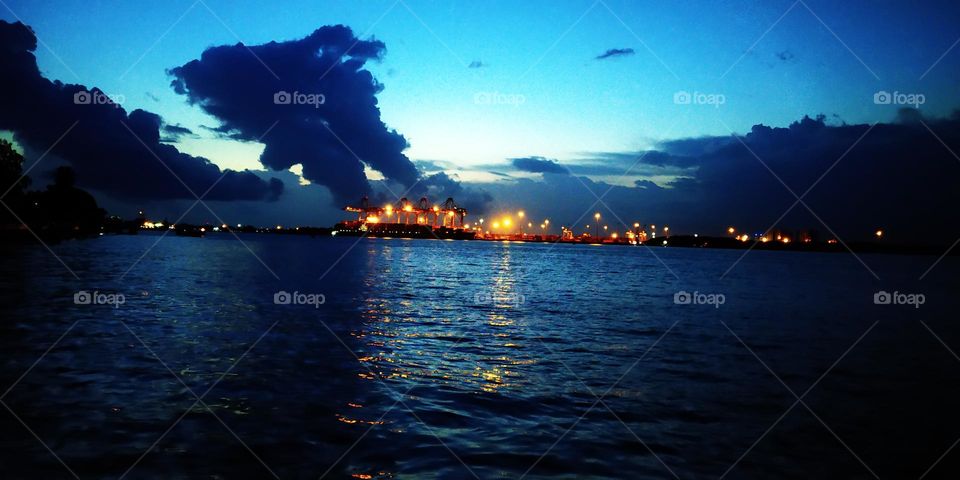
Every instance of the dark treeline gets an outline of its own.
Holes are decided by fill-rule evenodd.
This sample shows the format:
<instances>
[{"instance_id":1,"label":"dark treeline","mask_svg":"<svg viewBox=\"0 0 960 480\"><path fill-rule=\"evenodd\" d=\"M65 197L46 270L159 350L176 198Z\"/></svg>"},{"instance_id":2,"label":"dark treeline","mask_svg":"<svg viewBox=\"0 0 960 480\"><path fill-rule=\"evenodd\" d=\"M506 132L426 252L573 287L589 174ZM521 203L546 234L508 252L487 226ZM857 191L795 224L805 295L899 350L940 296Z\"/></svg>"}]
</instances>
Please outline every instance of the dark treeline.
<instances>
[{"instance_id":1,"label":"dark treeline","mask_svg":"<svg viewBox=\"0 0 960 480\"><path fill-rule=\"evenodd\" d=\"M102 231L106 220L106 211L99 207L91 194L75 186L75 174L72 168L63 166L56 169L50 184L43 189L31 190L32 180L23 174L24 157L15 150L10 142L0 139L0 184L3 207L0 211L0 236L4 240L32 239L31 231L45 240L58 240L96 235Z\"/></svg>"}]
</instances>

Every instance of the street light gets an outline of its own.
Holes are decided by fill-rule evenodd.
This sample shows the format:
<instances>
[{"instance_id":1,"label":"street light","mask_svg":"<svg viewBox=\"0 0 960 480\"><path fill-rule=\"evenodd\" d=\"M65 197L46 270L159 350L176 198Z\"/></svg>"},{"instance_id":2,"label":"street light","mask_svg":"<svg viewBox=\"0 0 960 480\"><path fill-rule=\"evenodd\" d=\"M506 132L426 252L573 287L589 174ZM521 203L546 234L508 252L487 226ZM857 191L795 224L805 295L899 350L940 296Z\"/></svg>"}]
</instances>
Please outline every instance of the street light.
<instances>
[{"instance_id":1,"label":"street light","mask_svg":"<svg viewBox=\"0 0 960 480\"><path fill-rule=\"evenodd\" d=\"M598 212L596 212L594 216L595 220L596 230L595 229L596 237L599 238L599 221L602 215Z\"/></svg>"}]
</instances>

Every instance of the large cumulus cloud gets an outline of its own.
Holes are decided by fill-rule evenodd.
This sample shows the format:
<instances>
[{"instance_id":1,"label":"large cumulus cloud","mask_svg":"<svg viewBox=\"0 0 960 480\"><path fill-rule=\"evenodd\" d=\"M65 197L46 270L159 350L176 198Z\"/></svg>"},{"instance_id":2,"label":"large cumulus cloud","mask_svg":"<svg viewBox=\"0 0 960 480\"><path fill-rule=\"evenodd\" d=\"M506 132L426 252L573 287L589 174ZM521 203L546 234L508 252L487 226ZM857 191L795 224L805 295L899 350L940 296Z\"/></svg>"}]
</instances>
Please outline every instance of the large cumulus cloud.
<instances>
[{"instance_id":1,"label":"large cumulus cloud","mask_svg":"<svg viewBox=\"0 0 960 480\"><path fill-rule=\"evenodd\" d=\"M260 160L263 164L275 170L283 170L300 163L304 177L314 183L326 186L338 201L352 201L372 191L364 172L365 165L380 172L388 179L408 187L417 186L418 170L403 152L408 144L403 136L385 125L381 119L376 96L383 88L364 67L366 62L379 59L385 52L384 43L374 40L358 40L346 26L324 26L303 39L250 46L241 44L210 47L199 58L171 70L173 89L221 121L221 133L242 140L257 140L269 129L271 134L262 141L266 146Z\"/></svg>"},{"instance_id":2,"label":"large cumulus cloud","mask_svg":"<svg viewBox=\"0 0 960 480\"><path fill-rule=\"evenodd\" d=\"M103 101L103 93L95 88L49 81L40 74L34 54L38 41L31 29L21 23L12 24L0 21L0 98L0 130L13 131L16 141L33 150L44 151L51 147L50 154L70 162L75 170L80 184L120 198L133 199L165 199L192 198L191 190L199 195L211 188L206 198L212 200L245 200L274 199L282 192L283 184L277 179L266 181L248 171L223 171L205 158L191 156L161 142L162 119L158 115L142 110L134 110L128 114L121 106ZM81 103L74 101L79 92ZM93 100L82 104L84 98Z\"/></svg>"}]
</instances>

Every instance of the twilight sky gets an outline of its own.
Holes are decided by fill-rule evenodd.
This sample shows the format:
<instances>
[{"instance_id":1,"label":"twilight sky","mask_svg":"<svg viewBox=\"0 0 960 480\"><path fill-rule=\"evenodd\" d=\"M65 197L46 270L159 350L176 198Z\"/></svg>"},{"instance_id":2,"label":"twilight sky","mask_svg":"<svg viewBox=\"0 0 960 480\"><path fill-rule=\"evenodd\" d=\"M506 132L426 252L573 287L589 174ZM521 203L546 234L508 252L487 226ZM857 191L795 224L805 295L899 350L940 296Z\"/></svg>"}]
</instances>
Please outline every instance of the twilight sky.
<instances>
[{"instance_id":1,"label":"twilight sky","mask_svg":"<svg viewBox=\"0 0 960 480\"><path fill-rule=\"evenodd\" d=\"M907 174L949 178L953 184L918 183L902 194L928 202L952 201L958 161L945 146L954 135L960 73L960 8L951 2L833 1L703 2L570 1L554 2L378 1L285 2L282 7L247 1L92 2L2 0L0 19L28 24L37 35L36 63L43 77L123 96L124 111L143 110L158 115L165 135L158 142L230 170L308 170L313 186L284 171L256 173L284 182L283 193L274 201L224 196L209 203L227 222L329 224L342 217L334 208L358 182L348 167L355 153L363 158L372 191L387 199L411 186L407 157L423 178L410 194L453 195L488 214L520 206L561 223L574 224L585 211L603 210L611 221L673 222L677 231L718 230L737 220L759 230L770 226L801 194L840 157L838 176L875 178L876 192L863 190L862 182L830 184L834 170L809 194L811 211L836 210L831 202L860 205L858 198L887 191ZM257 140L275 121L255 100L243 105L242 96L263 94L258 79L276 76L306 87L316 78L329 107L288 115L261 141ZM344 25L372 51L361 65L334 80L322 79L328 64L296 55L300 48L338 49L334 31L314 32L329 25ZM850 208L849 217L812 215L802 206L783 219L796 228L834 226L856 237L874 225L908 224L906 211L888 219L889 211ZM144 205L158 216L180 217L192 198L136 198L103 182L87 181L103 205L119 215ZM40 142L51 134L18 138L16 121L0 124L34 160L50 146ZM874 97L880 91L923 95L923 105L878 104ZM38 165L37 172L73 159L65 146ZM907 158L930 158L930 165L903 167ZM209 211L197 209L186 219L211 221ZM690 103L676 101L679 92L694 94ZM316 125L329 121L331 139ZM911 142L890 148L883 139ZM939 217L931 214L929 226L936 229ZM544 201L560 188L560 199ZM705 202L715 211L703 215Z\"/></svg>"}]
</instances>

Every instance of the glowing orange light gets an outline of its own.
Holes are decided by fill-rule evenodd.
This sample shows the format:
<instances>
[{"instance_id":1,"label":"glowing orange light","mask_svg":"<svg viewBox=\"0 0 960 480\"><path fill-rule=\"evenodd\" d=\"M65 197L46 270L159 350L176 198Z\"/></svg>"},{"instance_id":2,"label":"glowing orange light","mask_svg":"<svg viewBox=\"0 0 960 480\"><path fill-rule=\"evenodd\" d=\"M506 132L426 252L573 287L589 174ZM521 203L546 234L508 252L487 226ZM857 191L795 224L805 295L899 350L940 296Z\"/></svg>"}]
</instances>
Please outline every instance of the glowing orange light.
<instances>
[{"instance_id":1,"label":"glowing orange light","mask_svg":"<svg viewBox=\"0 0 960 480\"><path fill-rule=\"evenodd\" d=\"M729 226L727 230L729 234L733 234L735 232L735 228L731 226L730 228Z\"/></svg>"},{"instance_id":2,"label":"glowing orange light","mask_svg":"<svg viewBox=\"0 0 960 480\"><path fill-rule=\"evenodd\" d=\"M380 221L379 217L375 216L368 216L365 220L369 223L377 223Z\"/></svg>"},{"instance_id":3,"label":"glowing orange light","mask_svg":"<svg viewBox=\"0 0 960 480\"><path fill-rule=\"evenodd\" d=\"M411 212L412 210L412 206L408 204L403 207L403 210L406 212Z\"/></svg>"},{"instance_id":4,"label":"glowing orange light","mask_svg":"<svg viewBox=\"0 0 960 480\"><path fill-rule=\"evenodd\" d=\"M883 230L878 229L875 233L875 235L879 238L881 238L882 237L884 233Z\"/></svg>"}]
</instances>

